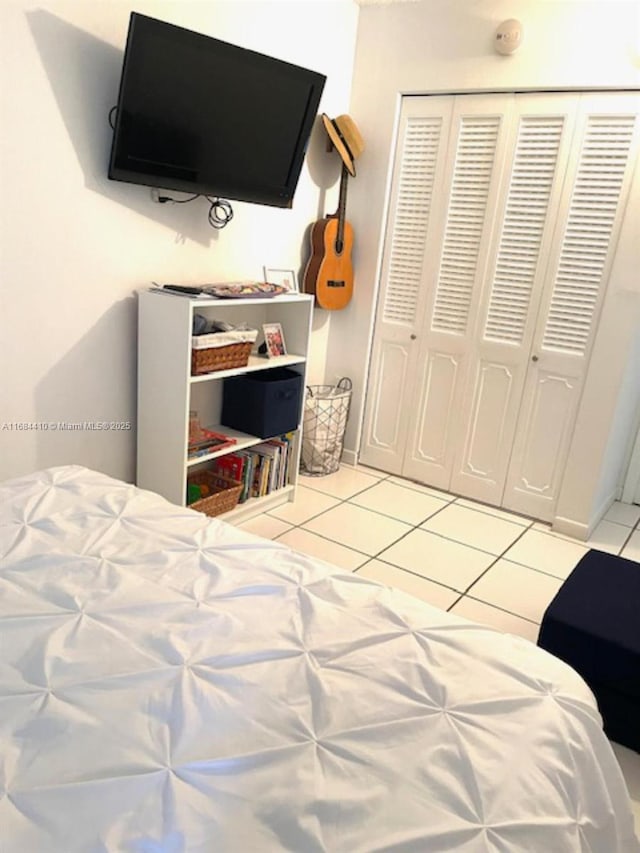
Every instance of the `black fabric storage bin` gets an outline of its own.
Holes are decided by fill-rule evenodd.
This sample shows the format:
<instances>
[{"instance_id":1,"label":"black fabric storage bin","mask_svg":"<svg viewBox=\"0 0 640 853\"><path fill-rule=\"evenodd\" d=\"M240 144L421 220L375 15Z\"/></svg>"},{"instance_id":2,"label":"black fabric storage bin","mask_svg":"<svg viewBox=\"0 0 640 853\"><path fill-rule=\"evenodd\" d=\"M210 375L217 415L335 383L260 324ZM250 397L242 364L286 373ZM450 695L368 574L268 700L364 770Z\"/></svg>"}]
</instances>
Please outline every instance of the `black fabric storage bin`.
<instances>
[{"instance_id":1,"label":"black fabric storage bin","mask_svg":"<svg viewBox=\"0 0 640 853\"><path fill-rule=\"evenodd\" d=\"M589 685L597 700L599 710L602 716L605 732L610 739L640 753L640 702L636 697L630 696L604 685L591 681Z\"/></svg>"},{"instance_id":2,"label":"black fabric storage bin","mask_svg":"<svg viewBox=\"0 0 640 853\"><path fill-rule=\"evenodd\" d=\"M604 729L609 737L634 750L640 750L640 564L631 560L592 549L579 562L549 605L543 617L538 641L538 645L566 662L580 674L594 693L604 722Z\"/></svg>"},{"instance_id":3,"label":"black fabric storage bin","mask_svg":"<svg viewBox=\"0 0 640 853\"><path fill-rule=\"evenodd\" d=\"M297 429L300 419L303 384L303 376L287 368L277 368L231 378L224 380L221 424L264 438L270 438Z\"/></svg>"}]
</instances>

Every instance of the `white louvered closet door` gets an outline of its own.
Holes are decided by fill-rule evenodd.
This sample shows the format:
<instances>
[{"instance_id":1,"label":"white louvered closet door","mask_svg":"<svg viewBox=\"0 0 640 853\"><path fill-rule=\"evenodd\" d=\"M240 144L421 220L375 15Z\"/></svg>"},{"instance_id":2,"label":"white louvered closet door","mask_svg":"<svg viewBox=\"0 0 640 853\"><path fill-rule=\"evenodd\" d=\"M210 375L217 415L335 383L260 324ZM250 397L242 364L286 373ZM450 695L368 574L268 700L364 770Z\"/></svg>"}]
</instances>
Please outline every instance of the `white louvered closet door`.
<instances>
[{"instance_id":1,"label":"white louvered closet door","mask_svg":"<svg viewBox=\"0 0 640 853\"><path fill-rule=\"evenodd\" d=\"M402 116L392 181L392 190L382 273L383 287L378 308L367 400L361 460L367 464L395 474L402 473L411 416L413 411L419 348L428 290L425 286L425 261L433 245L431 214L439 206L432 201L444 192L444 167L453 97L438 97L430 98L407 98L403 101Z\"/></svg>"},{"instance_id":2,"label":"white louvered closet door","mask_svg":"<svg viewBox=\"0 0 640 853\"><path fill-rule=\"evenodd\" d=\"M478 285L480 303L468 352L469 368L459 410L460 430L455 440L455 458L450 484L451 491L489 503L501 505L504 487L541 299L548 257L575 125L576 99L573 95L517 95L505 153L505 171L498 204L489 212L493 225L490 255Z\"/></svg>"},{"instance_id":3,"label":"white louvered closet door","mask_svg":"<svg viewBox=\"0 0 640 853\"><path fill-rule=\"evenodd\" d=\"M361 455L363 463L548 521L553 517L577 409L637 149L638 97L614 93L598 96L559 94L486 95L404 99L397 147Z\"/></svg>"},{"instance_id":4,"label":"white louvered closet door","mask_svg":"<svg viewBox=\"0 0 640 853\"><path fill-rule=\"evenodd\" d=\"M640 123L638 95L610 93L597 96L581 95L577 107L576 130L545 277L541 309L535 332L503 500L503 506L544 520L552 520L564 469L578 405L632 176L638 154Z\"/></svg>"},{"instance_id":5,"label":"white louvered closet door","mask_svg":"<svg viewBox=\"0 0 640 853\"><path fill-rule=\"evenodd\" d=\"M498 201L514 95L483 96L461 96L454 98L444 191L434 199L422 287L426 290L426 320L418 331L419 343L415 386L411 395L411 409L405 413L410 423L406 451L402 472L404 476L449 490L455 452L464 425L461 416L483 275L490 247L492 216Z\"/></svg>"}]
</instances>

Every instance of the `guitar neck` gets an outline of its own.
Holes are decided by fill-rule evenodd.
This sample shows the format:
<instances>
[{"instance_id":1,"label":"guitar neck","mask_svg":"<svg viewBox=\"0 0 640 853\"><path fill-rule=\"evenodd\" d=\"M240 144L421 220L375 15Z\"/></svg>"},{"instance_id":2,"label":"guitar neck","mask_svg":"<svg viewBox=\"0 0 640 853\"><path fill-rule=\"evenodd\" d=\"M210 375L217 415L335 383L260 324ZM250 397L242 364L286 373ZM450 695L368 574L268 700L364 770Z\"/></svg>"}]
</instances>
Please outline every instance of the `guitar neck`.
<instances>
[{"instance_id":1,"label":"guitar neck","mask_svg":"<svg viewBox=\"0 0 640 853\"><path fill-rule=\"evenodd\" d=\"M338 213L338 224L336 242L336 249L339 254L342 250L344 241L344 232L346 217L346 206L347 184L349 173L345 164L343 162L342 167L339 198Z\"/></svg>"}]
</instances>

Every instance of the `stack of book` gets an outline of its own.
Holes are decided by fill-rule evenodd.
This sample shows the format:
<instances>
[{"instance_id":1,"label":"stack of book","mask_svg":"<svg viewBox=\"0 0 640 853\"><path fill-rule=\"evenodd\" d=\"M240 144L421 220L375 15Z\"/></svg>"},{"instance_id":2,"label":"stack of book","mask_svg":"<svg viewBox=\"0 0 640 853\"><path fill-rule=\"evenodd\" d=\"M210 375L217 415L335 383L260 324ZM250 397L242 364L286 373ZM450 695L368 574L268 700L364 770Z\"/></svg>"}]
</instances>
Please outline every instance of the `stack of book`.
<instances>
[{"instance_id":1,"label":"stack of book","mask_svg":"<svg viewBox=\"0 0 640 853\"><path fill-rule=\"evenodd\" d=\"M252 497L261 497L283 487L288 481L288 469L290 458L290 445L293 434L289 433L280 437L265 441L246 449L227 454L216 460L216 471L243 483L243 487L239 500L240 504Z\"/></svg>"},{"instance_id":2,"label":"stack of book","mask_svg":"<svg viewBox=\"0 0 640 853\"><path fill-rule=\"evenodd\" d=\"M188 450L188 458L191 459L198 456L207 455L214 452L236 443L237 439L210 430L205 428L200 428L196 439L189 441Z\"/></svg>"}]
</instances>

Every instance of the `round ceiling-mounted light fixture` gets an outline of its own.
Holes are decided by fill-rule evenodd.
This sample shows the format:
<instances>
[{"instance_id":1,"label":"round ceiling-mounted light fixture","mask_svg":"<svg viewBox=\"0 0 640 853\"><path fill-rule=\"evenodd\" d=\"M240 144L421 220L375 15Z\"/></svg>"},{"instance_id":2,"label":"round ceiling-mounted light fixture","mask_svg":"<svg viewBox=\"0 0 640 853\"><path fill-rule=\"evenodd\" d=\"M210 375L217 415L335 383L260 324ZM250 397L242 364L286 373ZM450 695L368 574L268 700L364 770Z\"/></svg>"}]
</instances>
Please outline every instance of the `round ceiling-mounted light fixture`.
<instances>
[{"instance_id":1,"label":"round ceiling-mounted light fixture","mask_svg":"<svg viewBox=\"0 0 640 853\"><path fill-rule=\"evenodd\" d=\"M500 24L496 31L494 42L495 48L498 53L505 55L511 54L517 50L521 44L523 39L523 28L521 22L515 19L508 19Z\"/></svg>"}]
</instances>

